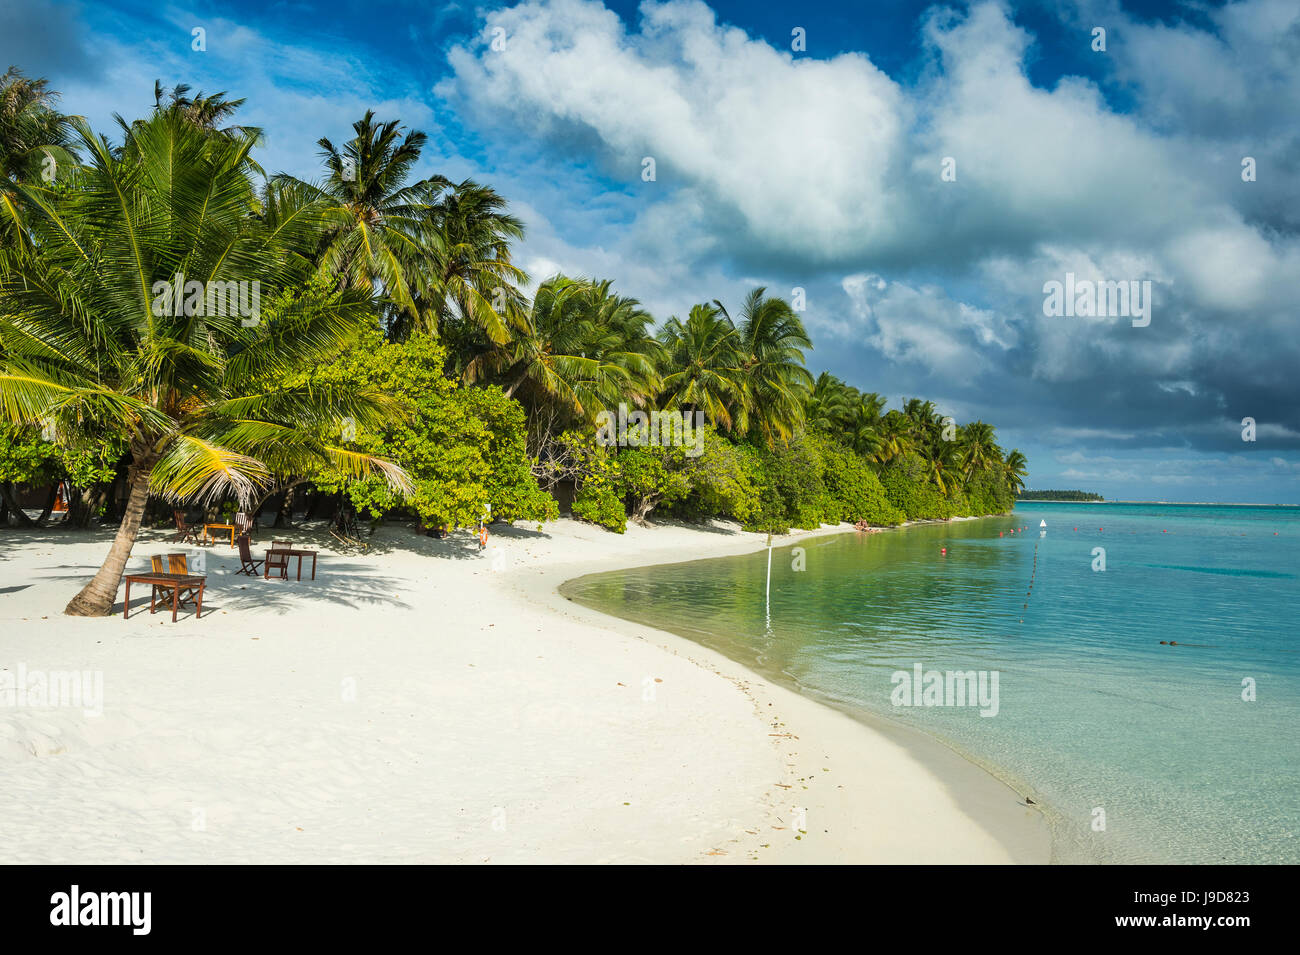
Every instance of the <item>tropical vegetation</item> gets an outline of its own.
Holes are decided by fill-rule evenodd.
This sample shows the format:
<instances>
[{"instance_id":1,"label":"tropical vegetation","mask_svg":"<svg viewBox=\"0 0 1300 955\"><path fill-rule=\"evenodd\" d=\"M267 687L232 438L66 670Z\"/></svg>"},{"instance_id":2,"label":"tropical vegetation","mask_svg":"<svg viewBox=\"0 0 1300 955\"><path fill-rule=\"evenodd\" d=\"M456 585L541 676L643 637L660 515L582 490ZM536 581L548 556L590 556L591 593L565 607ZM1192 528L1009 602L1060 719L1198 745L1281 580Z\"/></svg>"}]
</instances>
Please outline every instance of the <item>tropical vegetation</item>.
<instances>
[{"instance_id":1,"label":"tropical vegetation","mask_svg":"<svg viewBox=\"0 0 1300 955\"><path fill-rule=\"evenodd\" d=\"M116 140L95 132L79 117L62 115L45 83L12 70L0 82L0 524L33 522L18 502L18 489L63 486L74 504L66 524L85 527L96 515L118 529L102 568L68 606L68 613L106 614L141 526L180 507L257 511L272 503L291 520L295 493L374 521L403 519L429 534L490 520L540 522L565 512L622 533L629 520L726 518L772 533L844 520L879 525L1008 511L1023 489L1027 464L1021 452L1000 448L991 424L958 423L921 398L890 402L806 365L813 344L794 305L760 286L738 302L704 301L660 320L607 280L571 275L527 276L512 256L525 227L490 185L417 174L425 157L426 136L367 111L346 143L319 139L320 177L268 176L254 159L263 131L233 122L243 100L157 84L153 112L119 125Z\"/></svg>"}]
</instances>

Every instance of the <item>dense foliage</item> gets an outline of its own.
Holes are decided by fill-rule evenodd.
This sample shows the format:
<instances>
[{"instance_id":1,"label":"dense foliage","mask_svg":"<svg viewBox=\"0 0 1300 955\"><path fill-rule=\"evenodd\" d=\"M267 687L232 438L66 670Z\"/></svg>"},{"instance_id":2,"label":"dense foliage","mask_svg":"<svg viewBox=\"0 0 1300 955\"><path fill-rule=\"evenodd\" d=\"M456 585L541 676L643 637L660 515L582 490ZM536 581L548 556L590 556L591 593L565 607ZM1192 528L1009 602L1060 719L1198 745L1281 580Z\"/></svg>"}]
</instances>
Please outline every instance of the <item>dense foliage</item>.
<instances>
[{"instance_id":1,"label":"dense foliage","mask_svg":"<svg viewBox=\"0 0 1300 955\"><path fill-rule=\"evenodd\" d=\"M350 509L372 519L412 519L423 530L476 524L491 509L492 520L547 520L565 503L574 516L622 532L628 520L727 518L766 532L851 520L877 525L1007 511L1023 487L1026 459L998 447L992 426L978 420L961 425L918 398L888 410L885 399L805 366L812 345L794 304L756 287L732 310L716 299L659 320L607 281L554 274L533 287L511 256L524 227L491 186L432 175L416 180L427 137L367 111L346 143L318 140L321 174L314 182L266 174L253 158L262 130L230 123L244 100L157 85L152 114L121 125L116 143L56 110L57 94L13 70L0 79L0 440L0 489L69 483L80 520L103 507L110 482L124 482L127 498L114 551L72 612L104 611L149 500L255 510L273 496L291 513L292 489L304 484L332 505L340 529ZM182 290L217 282L260 286L257 314L179 308ZM188 285L159 297L157 286L183 271Z\"/></svg>"},{"instance_id":2,"label":"dense foliage","mask_svg":"<svg viewBox=\"0 0 1300 955\"><path fill-rule=\"evenodd\" d=\"M358 480L338 468L324 468L311 474L313 483L322 491L345 494L358 510L377 517L403 507L411 509L425 528L472 525L489 512L497 520L545 520L557 516L556 502L538 488L525 451L525 419L523 409L496 388L466 388L442 374L446 350L429 335L417 334L402 343L386 343L375 329L333 360L301 376L297 383L311 389L348 388L379 391L398 399L403 415L374 427L348 427L341 437L343 445L371 456L401 461L412 487L404 495L378 476Z\"/></svg>"}]
</instances>

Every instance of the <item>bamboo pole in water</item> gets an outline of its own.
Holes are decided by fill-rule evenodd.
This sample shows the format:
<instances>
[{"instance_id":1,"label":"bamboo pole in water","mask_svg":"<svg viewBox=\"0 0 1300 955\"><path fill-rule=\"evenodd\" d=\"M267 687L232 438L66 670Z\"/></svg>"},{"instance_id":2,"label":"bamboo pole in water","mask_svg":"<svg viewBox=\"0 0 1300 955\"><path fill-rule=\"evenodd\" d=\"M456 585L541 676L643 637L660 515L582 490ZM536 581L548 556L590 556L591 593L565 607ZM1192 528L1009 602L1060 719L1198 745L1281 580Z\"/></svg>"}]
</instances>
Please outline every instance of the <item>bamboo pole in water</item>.
<instances>
[{"instance_id":1,"label":"bamboo pole in water","mask_svg":"<svg viewBox=\"0 0 1300 955\"><path fill-rule=\"evenodd\" d=\"M769 531L768 540L768 553L767 570L766 593L766 623L770 629L770 583L772 555L772 536Z\"/></svg>"}]
</instances>

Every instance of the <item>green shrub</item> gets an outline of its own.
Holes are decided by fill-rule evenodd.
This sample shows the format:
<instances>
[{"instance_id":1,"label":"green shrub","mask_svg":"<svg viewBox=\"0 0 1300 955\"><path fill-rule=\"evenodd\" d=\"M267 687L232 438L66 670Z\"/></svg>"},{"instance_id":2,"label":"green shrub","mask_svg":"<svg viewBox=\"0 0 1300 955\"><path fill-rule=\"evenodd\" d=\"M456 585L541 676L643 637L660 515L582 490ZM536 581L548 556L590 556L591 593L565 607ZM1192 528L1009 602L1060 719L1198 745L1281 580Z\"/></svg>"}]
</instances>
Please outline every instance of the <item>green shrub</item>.
<instances>
[{"instance_id":1,"label":"green shrub","mask_svg":"<svg viewBox=\"0 0 1300 955\"><path fill-rule=\"evenodd\" d=\"M678 447L647 446L621 449L617 457L618 475L616 485L630 508L633 521L644 524L650 512L661 504L670 505L686 497L691 488L690 478L686 471L685 449Z\"/></svg>"},{"instance_id":2,"label":"green shrub","mask_svg":"<svg viewBox=\"0 0 1300 955\"><path fill-rule=\"evenodd\" d=\"M900 510L891 504L879 479L863 457L850 450L825 442L822 452L826 465L823 480L838 509L836 520L852 522L865 521L871 524L885 526L899 524L904 518Z\"/></svg>"},{"instance_id":3,"label":"green shrub","mask_svg":"<svg viewBox=\"0 0 1300 955\"><path fill-rule=\"evenodd\" d=\"M386 343L375 330L333 362L312 371L306 381L324 387L345 381L382 391L401 400L408 417L375 430L359 429L345 445L398 462L409 474L415 489L404 501L379 476L354 481L332 468L310 476L318 488L327 493L343 491L358 510L376 517L401 505L413 507L424 527L474 526L490 505L493 520L553 520L559 512L555 501L538 487L525 448L525 417L522 407L496 387L465 388L444 376L445 350L428 335L415 335L402 344Z\"/></svg>"},{"instance_id":4,"label":"green shrub","mask_svg":"<svg viewBox=\"0 0 1300 955\"><path fill-rule=\"evenodd\" d=\"M889 503L909 520L922 520L945 519L953 516L952 503L943 496L935 485L927 481L925 464L916 454L908 453L891 462L881 473L880 480Z\"/></svg>"}]
</instances>

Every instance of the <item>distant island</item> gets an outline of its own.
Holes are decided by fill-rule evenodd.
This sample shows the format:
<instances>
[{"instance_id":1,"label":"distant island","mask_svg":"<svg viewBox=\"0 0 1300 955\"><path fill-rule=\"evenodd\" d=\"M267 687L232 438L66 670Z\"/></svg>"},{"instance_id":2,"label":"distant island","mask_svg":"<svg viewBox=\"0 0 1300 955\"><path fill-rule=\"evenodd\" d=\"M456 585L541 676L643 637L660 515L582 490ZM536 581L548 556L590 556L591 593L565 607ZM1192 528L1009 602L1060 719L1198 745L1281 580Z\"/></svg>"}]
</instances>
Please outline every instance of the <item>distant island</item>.
<instances>
[{"instance_id":1,"label":"distant island","mask_svg":"<svg viewBox=\"0 0 1300 955\"><path fill-rule=\"evenodd\" d=\"M1104 497L1099 494L1077 490L1022 490L1017 496L1017 500L1024 501L1067 501L1104 502Z\"/></svg>"}]
</instances>

